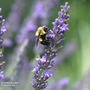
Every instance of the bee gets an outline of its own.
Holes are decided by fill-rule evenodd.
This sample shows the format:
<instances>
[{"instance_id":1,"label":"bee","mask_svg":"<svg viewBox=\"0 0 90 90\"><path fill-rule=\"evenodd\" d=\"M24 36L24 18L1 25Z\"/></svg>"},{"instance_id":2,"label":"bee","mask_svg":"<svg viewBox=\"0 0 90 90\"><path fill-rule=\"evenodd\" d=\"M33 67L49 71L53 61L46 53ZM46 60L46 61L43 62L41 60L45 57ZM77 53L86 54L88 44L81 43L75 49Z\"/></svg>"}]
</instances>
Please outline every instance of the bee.
<instances>
[{"instance_id":1,"label":"bee","mask_svg":"<svg viewBox=\"0 0 90 90\"><path fill-rule=\"evenodd\" d=\"M50 41L48 37L47 36L49 30L50 29L45 26L41 26L43 27L39 27L36 32L35 34L37 37L36 47L38 44L39 41L42 45L49 45L50 43Z\"/></svg>"}]
</instances>

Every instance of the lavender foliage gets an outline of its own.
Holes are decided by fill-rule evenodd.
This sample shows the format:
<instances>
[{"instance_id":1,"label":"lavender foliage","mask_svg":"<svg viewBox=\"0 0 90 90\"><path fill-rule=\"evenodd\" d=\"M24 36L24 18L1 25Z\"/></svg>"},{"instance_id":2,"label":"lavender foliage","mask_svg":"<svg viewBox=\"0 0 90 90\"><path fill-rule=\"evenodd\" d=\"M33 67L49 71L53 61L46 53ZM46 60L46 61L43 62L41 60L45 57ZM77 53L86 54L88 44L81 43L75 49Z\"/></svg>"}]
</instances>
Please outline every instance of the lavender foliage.
<instances>
[{"instance_id":1,"label":"lavender foliage","mask_svg":"<svg viewBox=\"0 0 90 90\"><path fill-rule=\"evenodd\" d=\"M63 46L60 46L61 42L66 39L64 38L65 39L61 39L61 35L62 37L64 33L66 30L69 30L67 26L68 26L67 21L68 19L69 21L69 10L70 6L67 6L68 2L66 2L65 5L60 7L61 9L60 13L59 11L58 14L58 18L55 19L55 22L51 23L53 24L53 28L50 30L49 31L47 36L51 41L49 45L48 44L47 49L45 49L44 55L42 57L38 56L39 57L35 59L38 61L38 65L34 67L36 68L33 69L34 74L33 78L32 85L36 90L45 89L48 85L49 87L49 82L46 80L50 77L52 77L52 71L50 69L53 67L54 63L54 57L58 56L57 55L58 50Z\"/></svg>"}]
</instances>

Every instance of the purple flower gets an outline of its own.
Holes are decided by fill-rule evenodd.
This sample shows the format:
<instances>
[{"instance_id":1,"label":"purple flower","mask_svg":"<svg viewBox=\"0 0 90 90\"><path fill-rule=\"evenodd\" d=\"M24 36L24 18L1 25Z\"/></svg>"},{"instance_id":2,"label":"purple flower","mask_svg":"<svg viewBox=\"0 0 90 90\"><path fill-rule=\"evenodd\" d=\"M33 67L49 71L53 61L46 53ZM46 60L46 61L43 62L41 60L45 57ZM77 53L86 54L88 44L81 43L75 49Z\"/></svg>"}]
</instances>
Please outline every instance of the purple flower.
<instances>
[{"instance_id":1,"label":"purple flower","mask_svg":"<svg viewBox=\"0 0 90 90\"><path fill-rule=\"evenodd\" d=\"M2 53L1 55L0 53L0 59L4 58L3 57Z\"/></svg>"},{"instance_id":2,"label":"purple flower","mask_svg":"<svg viewBox=\"0 0 90 90\"><path fill-rule=\"evenodd\" d=\"M68 29L67 25L69 24L63 24L60 28L61 30L59 31L64 31L68 30Z\"/></svg>"},{"instance_id":3,"label":"purple flower","mask_svg":"<svg viewBox=\"0 0 90 90\"><path fill-rule=\"evenodd\" d=\"M1 71L0 74L0 79L3 78L4 78L3 71Z\"/></svg>"},{"instance_id":4,"label":"purple flower","mask_svg":"<svg viewBox=\"0 0 90 90\"><path fill-rule=\"evenodd\" d=\"M68 13L70 8L70 6L67 6L68 2L67 3L66 1L65 6L60 5L62 6L60 6L61 10L65 10L63 11Z\"/></svg>"},{"instance_id":5,"label":"purple flower","mask_svg":"<svg viewBox=\"0 0 90 90\"><path fill-rule=\"evenodd\" d=\"M58 16L61 17L63 16L63 12L59 11L61 12L58 12Z\"/></svg>"},{"instance_id":6,"label":"purple flower","mask_svg":"<svg viewBox=\"0 0 90 90\"><path fill-rule=\"evenodd\" d=\"M46 69L44 68L50 69L52 66L53 68L54 60L51 60L50 62L46 60L46 57L48 56L42 56L42 57L41 59L39 55L38 58L35 59L38 60L38 64L41 68Z\"/></svg>"},{"instance_id":7,"label":"purple flower","mask_svg":"<svg viewBox=\"0 0 90 90\"><path fill-rule=\"evenodd\" d=\"M49 30L47 37L48 38L54 39L55 37L55 35L52 30Z\"/></svg>"},{"instance_id":8,"label":"purple flower","mask_svg":"<svg viewBox=\"0 0 90 90\"><path fill-rule=\"evenodd\" d=\"M50 77L52 77L52 74L50 70L49 73L46 69L44 72L44 76L45 78L44 79L46 80Z\"/></svg>"},{"instance_id":9,"label":"purple flower","mask_svg":"<svg viewBox=\"0 0 90 90\"><path fill-rule=\"evenodd\" d=\"M1 25L1 32L5 32L6 30L4 23L5 23L5 19L3 19Z\"/></svg>"},{"instance_id":10,"label":"purple flower","mask_svg":"<svg viewBox=\"0 0 90 90\"><path fill-rule=\"evenodd\" d=\"M41 59L39 55L38 58L35 59L42 63L45 63L46 61L46 57L44 56L43 55Z\"/></svg>"},{"instance_id":11,"label":"purple flower","mask_svg":"<svg viewBox=\"0 0 90 90\"><path fill-rule=\"evenodd\" d=\"M37 68L36 66L33 70L34 73L37 73L39 69L39 65Z\"/></svg>"},{"instance_id":12,"label":"purple flower","mask_svg":"<svg viewBox=\"0 0 90 90\"><path fill-rule=\"evenodd\" d=\"M60 18L59 20L60 26L62 26L64 22L63 19Z\"/></svg>"}]
</instances>

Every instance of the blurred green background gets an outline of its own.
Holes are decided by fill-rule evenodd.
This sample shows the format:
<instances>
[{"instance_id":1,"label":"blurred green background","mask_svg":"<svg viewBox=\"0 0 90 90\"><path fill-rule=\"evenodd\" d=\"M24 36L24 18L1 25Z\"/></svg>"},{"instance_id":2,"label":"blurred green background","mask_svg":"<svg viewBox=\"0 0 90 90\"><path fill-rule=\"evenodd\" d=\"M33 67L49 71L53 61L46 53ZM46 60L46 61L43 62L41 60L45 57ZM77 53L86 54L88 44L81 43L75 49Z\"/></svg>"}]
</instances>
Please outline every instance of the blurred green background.
<instances>
[{"instance_id":1,"label":"blurred green background","mask_svg":"<svg viewBox=\"0 0 90 90\"><path fill-rule=\"evenodd\" d=\"M64 33L64 37L66 37L66 40L62 43L63 45L64 46L66 42L73 41L75 42L76 49L72 54L65 58L65 59L60 66L57 67L55 72L58 72L54 75L58 76L60 73L61 78L68 77L70 78L69 87L71 87L71 85L75 82L79 80L86 75L88 71L90 68L90 0L67 0L67 1L69 4L67 5L70 5L70 20L68 22L69 31L66 31L65 35ZM3 18L7 18L8 14L9 14L11 5L14 1L15 0L0 0L0 6L2 9L1 15L3 15ZM60 5L64 5L64 4L66 1L66 0L60 0L60 3L55 6L52 10L53 11L53 15L51 16L49 20L49 25L47 26L51 27L51 24L55 19L58 15L57 14L60 9ZM21 18L21 24L23 20L26 16L27 16L30 10L30 6L32 5L33 0L28 0L28 2L27 6L26 6ZM4 53L6 52L4 48ZM6 50L8 49L5 46ZM13 48L9 48L9 50L11 49ZM29 51L31 52L30 54L33 52ZM56 77L57 79L59 78L57 77ZM29 58L31 59L30 56Z\"/></svg>"}]
</instances>

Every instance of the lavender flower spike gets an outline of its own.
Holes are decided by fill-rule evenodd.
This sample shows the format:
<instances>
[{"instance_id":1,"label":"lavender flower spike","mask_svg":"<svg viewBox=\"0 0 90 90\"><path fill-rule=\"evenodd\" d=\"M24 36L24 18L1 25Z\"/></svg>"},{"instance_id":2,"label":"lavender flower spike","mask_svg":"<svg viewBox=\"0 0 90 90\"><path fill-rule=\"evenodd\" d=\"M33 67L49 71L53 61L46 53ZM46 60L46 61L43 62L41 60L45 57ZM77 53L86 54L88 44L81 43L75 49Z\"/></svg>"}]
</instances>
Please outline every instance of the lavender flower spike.
<instances>
[{"instance_id":1,"label":"lavender flower spike","mask_svg":"<svg viewBox=\"0 0 90 90\"><path fill-rule=\"evenodd\" d=\"M51 41L49 45L48 45L46 50L45 48L44 55L42 57L38 56L39 57L35 59L38 61L38 65L36 66L35 67L33 71L34 72L33 81L31 82L33 87L36 89L34 90L38 90L45 89L48 85L49 87L49 82L46 80L50 77L52 77L52 74L50 69L52 68L54 64L54 60L53 58L57 56L58 49L59 50L62 46L60 45L63 40L65 40L65 38L63 39L61 39L61 35L62 37L64 33L66 30L69 30L67 26L68 26L67 21L68 19L69 21L69 8L71 7L66 5L68 4L66 1L65 5L60 7L61 9L60 13L59 11L58 14L58 18L55 19L55 22L51 23L53 24L53 28L52 29L48 31L48 35L47 36L50 40Z\"/></svg>"},{"instance_id":2,"label":"lavender flower spike","mask_svg":"<svg viewBox=\"0 0 90 90\"><path fill-rule=\"evenodd\" d=\"M5 19L2 19L2 16L0 16L0 49L2 49L2 46L3 40L2 36L6 30L5 28L5 24L4 26ZM0 74L0 79L3 78L4 78L3 71L1 71ZM5 62L4 60L1 64L0 62L0 69L2 69L3 65ZM0 59L4 58L3 57L3 55L1 51L0 53ZM0 13L2 9L0 7Z\"/></svg>"}]
</instances>

